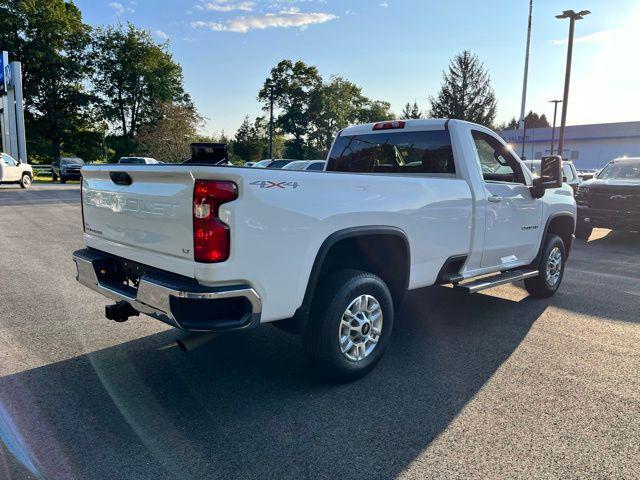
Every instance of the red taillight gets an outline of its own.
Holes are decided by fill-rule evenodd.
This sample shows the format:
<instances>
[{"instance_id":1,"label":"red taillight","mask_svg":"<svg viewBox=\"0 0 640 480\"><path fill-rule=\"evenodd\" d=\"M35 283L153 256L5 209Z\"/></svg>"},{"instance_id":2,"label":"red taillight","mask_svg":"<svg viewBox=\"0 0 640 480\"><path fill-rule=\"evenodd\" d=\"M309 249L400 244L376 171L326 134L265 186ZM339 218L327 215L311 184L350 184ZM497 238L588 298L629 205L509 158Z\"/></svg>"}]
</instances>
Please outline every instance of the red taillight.
<instances>
[{"instance_id":1,"label":"red taillight","mask_svg":"<svg viewBox=\"0 0 640 480\"><path fill-rule=\"evenodd\" d=\"M374 124L373 129L374 131L379 130L399 129L403 129L405 126L405 122L403 121L389 121L387 122L382 122Z\"/></svg>"},{"instance_id":2,"label":"red taillight","mask_svg":"<svg viewBox=\"0 0 640 480\"><path fill-rule=\"evenodd\" d=\"M220 205L231 201L237 198L237 187L233 182L206 180L195 180L193 203L193 223L194 257L195 261L206 263L222 262L228 259L230 250L230 235L229 226L222 222L218 217Z\"/></svg>"}]
</instances>

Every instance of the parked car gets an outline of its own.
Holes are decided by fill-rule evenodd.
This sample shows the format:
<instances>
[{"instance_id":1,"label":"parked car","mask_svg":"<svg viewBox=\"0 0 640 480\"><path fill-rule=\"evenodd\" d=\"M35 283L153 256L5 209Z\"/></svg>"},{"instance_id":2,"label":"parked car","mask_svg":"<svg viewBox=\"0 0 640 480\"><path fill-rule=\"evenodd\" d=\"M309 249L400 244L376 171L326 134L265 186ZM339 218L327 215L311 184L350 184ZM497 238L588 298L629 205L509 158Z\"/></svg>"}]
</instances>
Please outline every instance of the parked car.
<instances>
[{"instance_id":1,"label":"parked car","mask_svg":"<svg viewBox=\"0 0 640 480\"><path fill-rule=\"evenodd\" d=\"M323 170L326 163L324 160L315 160L311 161L308 160L304 161L294 161L284 166L283 169L292 170Z\"/></svg>"},{"instance_id":2,"label":"parked car","mask_svg":"<svg viewBox=\"0 0 640 480\"><path fill-rule=\"evenodd\" d=\"M297 160L287 159L265 159L253 165L254 168L263 168L276 169L280 169Z\"/></svg>"},{"instance_id":3,"label":"parked car","mask_svg":"<svg viewBox=\"0 0 640 480\"><path fill-rule=\"evenodd\" d=\"M578 217L575 236L582 239L588 239L595 227L626 231L640 231L640 157L635 158L618 158L611 161L592 179L584 182L580 185L576 196Z\"/></svg>"},{"instance_id":4,"label":"parked car","mask_svg":"<svg viewBox=\"0 0 640 480\"><path fill-rule=\"evenodd\" d=\"M145 164L149 165L152 164L159 164L164 163L153 158L147 157L121 157L118 162L118 164Z\"/></svg>"},{"instance_id":5,"label":"parked car","mask_svg":"<svg viewBox=\"0 0 640 480\"><path fill-rule=\"evenodd\" d=\"M273 160L269 159L265 159L258 162L253 165L254 168L267 168L270 163L272 163Z\"/></svg>"},{"instance_id":6,"label":"parked car","mask_svg":"<svg viewBox=\"0 0 640 480\"><path fill-rule=\"evenodd\" d=\"M582 181L579 176L576 168L573 162L567 161L562 162L563 177L563 181L571 186L575 193L577 190L578 186ZM541 164L541 160L523 160L525 164L534 175L539 176Z\"/></svg>"},{"instance_id":7,"label":"parked car","mask_svg":"<svg viewBox=\"0 0 640 480\"><path fill-rule=\"evenodd\" d=\"M31 165L19 162L9 155L5 153L1 153L0 170L0 184L20 184L21 187L25 189L30 187L33 179L33 171Z\"/></svg>"},{"instance_id":8,"label":"parked car","mask_svg":"<svg viewBox=\"0 0 640 480\"><path fill-rule=\"evenodd\" d=\"M59 179L61 183L65 184L67 180L80 180L82 176L81 174L81 170L85 163L80 157L60 157L52 162L51 168L52 170L52 178L54 182Z\"/></svg>"},{"instance_id":9,"label":"parked car","mask_svg":"<svg viewBox=\"0 0 640 480\"><path fill-rule=\"evenodd\" d=\"M85 169L82 197L85 249L74 252L78 282L116 301L106 309L106 317L120 322L142 313L192 333L180 340L184 350L203 343L215 333L248 330L270 322L302 335L304 348L316 368L333 379L352 380L368 373L383 356L393 330L394 318L407 291L433 285L451 284L468 294L521 279L530 295L543 298L553 295L560 285L572 242L577 208L570 187L562 182L561 157L544 158L544 177L535 178L499 136L485 127L460 120L432 120L389 121L350 127L340 131L330 152L324 175L310 175L296 170L219 167L188 165L155 168L142 172L123 166L90 166ZM130 182L104 181L110 177Z\"/></svg>"},{"instance_id":10,"label":"parked car","mask_svg":"<svg viewBox=\"0 0 640 480\"><path fill-rule=\"evenodd\" d=\"M256 163L257 162L248 161L250 162L246 162L242 165L245 167L251 167L255 165Z\"/></svg>"}]
</instances>

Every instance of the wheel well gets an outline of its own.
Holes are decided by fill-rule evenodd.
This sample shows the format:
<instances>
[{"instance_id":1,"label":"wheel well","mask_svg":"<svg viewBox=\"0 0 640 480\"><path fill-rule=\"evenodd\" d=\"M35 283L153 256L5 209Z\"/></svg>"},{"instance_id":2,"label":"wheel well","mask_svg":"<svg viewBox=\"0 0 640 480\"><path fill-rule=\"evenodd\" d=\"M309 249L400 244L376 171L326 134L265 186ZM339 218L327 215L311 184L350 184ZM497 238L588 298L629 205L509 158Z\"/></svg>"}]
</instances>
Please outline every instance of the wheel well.
<instances>
[{"instance_id":1,"label":"wheel well","mask_svg":"<svg viewBox=\"0 0 640 480\"><path fill-rule=\"evenodd\" d=\"M409 254L407 242L404 238L394 234L364 234L348 237L338 241L330 247L325 256L318 278L319 283L323 278L337 270L346 269L356 269L370 272L380 277L388 286L395 304L401 302L408 287L409 269Z\"/></svg>"},{"instance_id":2,"label":"wheel well","mask_svg":"<svg viewBox=\"0 0 640 480\"><path fill-rule=\"evenodd\" d=\"M560 236L565 246L567 256L571 247L575 226L574 219L568 215L560 215L552 218L549 224L547 232L550 234L554 234Z\"/></svg>"}]
</instances>

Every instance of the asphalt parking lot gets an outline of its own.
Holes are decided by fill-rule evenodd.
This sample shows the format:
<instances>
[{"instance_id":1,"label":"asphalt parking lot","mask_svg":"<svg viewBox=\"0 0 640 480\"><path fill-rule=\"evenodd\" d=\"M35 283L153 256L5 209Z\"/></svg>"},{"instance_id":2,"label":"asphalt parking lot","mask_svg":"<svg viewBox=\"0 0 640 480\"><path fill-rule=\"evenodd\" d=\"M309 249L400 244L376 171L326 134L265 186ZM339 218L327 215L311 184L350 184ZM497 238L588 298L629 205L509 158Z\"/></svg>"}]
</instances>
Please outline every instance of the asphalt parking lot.
<instances>
[{"instance_id":1,"label":"asphalt parking lot","mask_svg":"<svg viewBox=\"0 0 640 480\"><path fill-rule=\"evenodd\" d=\"M401 314L387 354L376 370L357 383L338 386L321 383L310 370L297 338L268 326L249 333L225 336L187 355L172 344L179 334L144 316L119 325L103 318L104 298L76 284L71 253L82 245L78 184L62 186L36 186L27 191L8 186L0 187L0 441L0 478L102 479L106 478L185 479L216 478L412 478L640 478L640 236L596 229L589 242L576 241L560 291L550 300L531 300L520 286L506 286L468 297L443 287L412 292Z\"/></svg>"}]
</instances>

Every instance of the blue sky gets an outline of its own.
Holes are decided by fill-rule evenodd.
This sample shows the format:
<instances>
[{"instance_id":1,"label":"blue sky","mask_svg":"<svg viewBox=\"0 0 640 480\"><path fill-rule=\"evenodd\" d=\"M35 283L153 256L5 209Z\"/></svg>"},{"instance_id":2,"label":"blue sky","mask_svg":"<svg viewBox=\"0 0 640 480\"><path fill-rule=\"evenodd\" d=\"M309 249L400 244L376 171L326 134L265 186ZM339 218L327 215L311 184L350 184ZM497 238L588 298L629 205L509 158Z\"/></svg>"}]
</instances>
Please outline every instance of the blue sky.
<instances>
[{"instance_id":1,"label":"blue sky","mask_svg":"<svg viewBox=\"0 0 640 480\"><path fill-rule=\"evenodd\" d=\"M94 25L128 21L152 31L158 40L169 39L171 52L184 69L185 87L192 96L199 111L208 118L204 132L221 131L233 133L247 113L253 117L261 112L255 97L270 68L283 58L299 59L317 66L326 78L333 74L344 76L364 88L362 92L370 98L390 101L395 112L399 113L406 102L416 100L424 110L427 106L427 95L437 93L443 70L452 56L466 48L477 54L489 70L498 100L498 123L519 114L525 47L528 0L475 1L471 0L187 0L76 0L87 22ZM569 124L640 120L640 65L637 48L640 44L640 0L534 0L531 54L527 108L552 116L553 110L548 100L562 97L568 21L555 19L554 15L565 9L590 9L593 13L577 23L568 118Z\"/></svg>"}]
</instances>

